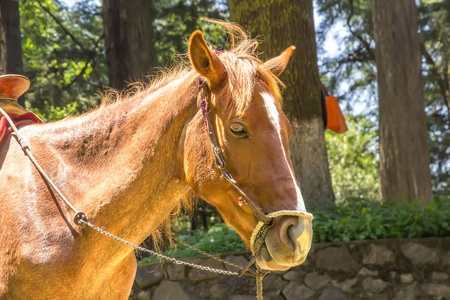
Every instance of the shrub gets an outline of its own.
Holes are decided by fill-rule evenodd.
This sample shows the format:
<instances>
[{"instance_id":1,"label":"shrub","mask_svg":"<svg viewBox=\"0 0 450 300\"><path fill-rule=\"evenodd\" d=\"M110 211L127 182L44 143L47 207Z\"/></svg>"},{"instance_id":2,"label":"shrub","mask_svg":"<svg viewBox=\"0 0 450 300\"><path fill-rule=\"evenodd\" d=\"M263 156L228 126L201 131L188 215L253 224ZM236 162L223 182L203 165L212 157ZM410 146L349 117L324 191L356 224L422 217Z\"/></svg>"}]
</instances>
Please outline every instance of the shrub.
<instances>
[{"instance_id":1,"label":"shrub","mask_svg":"<svg viewBox=\"0 0 450 300\"><path fill-rule=\"evenodd\" d=\"M343 202L310 210L315 215L313 222L314 235L313 242L330 242L369 239L396 238L413 238L437 236L450 236L450 197L436 197L431 204L423 208L417 203L382 203L355 198L350 198ZM195 247L212 254L245 250L245 245L235 230L230 228L224 223L220 223L213 226L207 231L196 230L191 234L178 236L181 240ZM176 249L165 250L164 254L176 258L197 256L201 254L180 244ZM144 265L158 262L157 257L143 258L139 264Z\"/></svg>"},{"instance_id":2,"label":"shrub","mask_svg":"<svg viewBox=\"0 0 450 300\"><path fill-rule=\"evenodd\" d=\"M345 241L367 239L396 238L412 238L436 236L450 236L450 197L436 197L431 204L423 208L417 203L405 203L401 204L372 202L353 198L339 204L319 208L314 210L315 219L313 223L314 233L314 242L324 242Z\"/></svg>"},{"instance_id":3,"label":"shrub","mask_svg":"<svg viewBox=\"0 0 450 300\"><path fill-rule=\"evenodd\" d=\"M191 245L208 253L213 254L231 252L236 252L245 250L245 245L237 232L224 223L219 223L212 226L208 231L196 230L191 234L176 236L181 240ZM196 251L185 246L177 243L176 247L163 252L164 255L176 258L200 256L201 254ZM160 260L157 258L152 256L142 259L139 263L140 265L144 264L145 265L155 263Z\"/></svg>"}]
</instances>

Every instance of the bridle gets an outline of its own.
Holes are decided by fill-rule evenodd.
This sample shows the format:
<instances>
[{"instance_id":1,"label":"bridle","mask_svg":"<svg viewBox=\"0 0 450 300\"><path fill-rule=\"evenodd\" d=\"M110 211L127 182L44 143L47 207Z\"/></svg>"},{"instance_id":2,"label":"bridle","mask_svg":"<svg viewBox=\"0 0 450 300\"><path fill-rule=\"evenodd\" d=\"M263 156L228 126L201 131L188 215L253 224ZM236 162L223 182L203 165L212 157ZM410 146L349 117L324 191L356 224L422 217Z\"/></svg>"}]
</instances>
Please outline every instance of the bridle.
<instances>
[{"instance_id":1,"label":"bridle","mask_svg":"<svg viewBox=\"0 0 450 300\"><path fill-rule=\"evenodd\" d=\"M87 219L85 213L76 209L67 199L48 176L35 159L31 152L30 148L24 139L19 136L19 133L14 123L5 111L0 106L0 114L5 117L13 131L12 134L16 139L24 153L31 161L46 181L74 213L73 219L75 224L81 226L87 226L103 234L132 247L173 263L185 265L212 272L228 275L236 275L240 277L244 275L255 276L257 279L257 299L262 299L262 278L269 272L261 270L258 266L256 273L248 270L256 261L256 256L259 252L264 242L265 237L268 231L274 224L273 218L284 215L300 216L309 220L313 220L313 215L305 211L284 210L268 213L258 205L251 200L240 188L228 170L212 124L208 114L208 103L210 102L211 92L206 82L203 78L199 78L196 82L200 89L198 99L203 119L212 149L216 166L221 173L220 179L230 183L240 196L237 199L239 206L248 205L258 222L251 236L250 244L253 257L245 267L242 267L223 260L189 245L175 238L173 238L179 242L205 255L240 269L239 272L221 270L194 264L178 260L139 246L114 235L90 223Z\"/></svg>"},{"instance_id":2,"label":"bridle","mask_svg":"<svg viewBox=\"0 0 450 300\"><path fill-rule=\"evenodd\" d=\"M250 245L253 256L253 258L246 267L247 270L256 260L256 256L259 252L262 245L264 244L265 236L270 228L274 226L273 218L284 215L296 216L300 216L309 220L313 220L313 215L305 211L288 210L284 210L268 213L262 208L248 197L239 187L234 179L226 167L226 163L224 159L223 154L218 142L213 125L208 114L208 106L211 96L211 92L206 81L201 77L196 80L200 90L198 97L198 100L207 134L211 145L215 164L221 173L220 179L230 183L240 196L237 199L239 206L247 205L252 211L258 223L253 231L250 241Z\"/></svg>"},{"instance_id":3,"label":"bridle","mask_svg":"<svg viewBox=\"0 0 450 300\"><path fill-rule=\"evenodd\" d=\"M199 101L203 119L213 152L215 164L221 173L220 179L228 181L240 195L238 202L239 206L248 205L257 219L266 225L270 225L273 220L267 217L267 212L256 204L238 187L236 182L226 167L226 163L224 159L222 151L218 143L214 128L213 129L212 123L208 114L208 104L210 97L209 87L203 78L198 78L197 83L200 89Z\"/></svg>"}]
</instances>

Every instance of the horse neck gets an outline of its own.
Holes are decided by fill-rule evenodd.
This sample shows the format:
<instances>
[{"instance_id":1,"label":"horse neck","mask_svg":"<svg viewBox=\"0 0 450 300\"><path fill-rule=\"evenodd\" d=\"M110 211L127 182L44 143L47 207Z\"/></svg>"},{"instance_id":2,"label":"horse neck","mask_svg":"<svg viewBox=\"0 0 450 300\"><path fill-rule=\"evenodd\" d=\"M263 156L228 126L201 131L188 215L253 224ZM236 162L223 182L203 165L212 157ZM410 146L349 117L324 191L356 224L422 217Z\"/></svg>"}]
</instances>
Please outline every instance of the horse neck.
<instances>
[{"instance_id":1,"label":"horse neck","mask_svg":"<svg viewBox=\"0 0 450 300\"><path fill-rule=\"evenodd\" d=\"M64 165L64 174L54 174L61 185L65 185L65 190L71 191L76 207L85 212L91 222L136 243L140 243L146 237L165 219L178 203L179 198L188 191L183 169L182 146L183 129L196 110L195 91L190 76L186 75L155 91L141 94L129 99L99 109L93 113L58 124L49 131L55 134L48 143L59 156L59 170ZM189 85L193 87L188 90L183 87Z\"/></svg>"}]
</instances>

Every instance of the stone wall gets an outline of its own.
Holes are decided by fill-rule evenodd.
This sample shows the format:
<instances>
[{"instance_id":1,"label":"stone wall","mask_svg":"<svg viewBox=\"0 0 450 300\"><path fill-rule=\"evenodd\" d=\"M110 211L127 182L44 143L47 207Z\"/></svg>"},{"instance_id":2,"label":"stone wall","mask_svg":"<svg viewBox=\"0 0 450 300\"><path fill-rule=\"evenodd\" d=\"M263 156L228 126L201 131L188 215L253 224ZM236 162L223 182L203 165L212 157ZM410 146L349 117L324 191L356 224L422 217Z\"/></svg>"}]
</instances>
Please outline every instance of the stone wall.
<instances>
[{"instance_id":1,"label":"stone wall","mask_svg":"<svg viewBox=\"0 0 450 300\"><path fill-rule=\"evenodd\" d=\"M450 299L450 237L444 238L409 239L394 239L315 244L304 264L285 272L271 273L264 278L264 300L272 300L317 299L321 300L350 299ZM130 299L177 300L213 299L218 300L255 300L255 278L240 278L233 276L220 275L173 264L166 264L161 266L151 266L138 269ZM223 256L228 260L244 266L250 257L248 253ZM222 263L208 259L195 258L188 261L218 268L224 268Z\"/></svg>"}]
</instances>

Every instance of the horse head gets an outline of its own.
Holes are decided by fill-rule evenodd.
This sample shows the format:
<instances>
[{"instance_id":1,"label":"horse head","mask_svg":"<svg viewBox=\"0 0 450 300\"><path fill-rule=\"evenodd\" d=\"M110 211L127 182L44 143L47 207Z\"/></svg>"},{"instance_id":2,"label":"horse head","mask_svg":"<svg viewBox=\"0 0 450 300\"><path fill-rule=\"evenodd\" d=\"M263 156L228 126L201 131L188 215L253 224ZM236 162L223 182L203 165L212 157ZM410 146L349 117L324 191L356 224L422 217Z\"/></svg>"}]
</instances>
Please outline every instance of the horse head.
<instances>
[{"instance_id":1,"label":"horse head","mask_svg":"<svg viewBox=\"0 0 450 300\"><path fill-rule=\"evenodd\" d=\"M200 108L185 129L183 155L185 178L196 195L216 207L226 222L235 228L254 253L259 267L271 270L284 270L303 263L310 249L312 237L311 216L306 211L300 190L297 184L289 154L288 145L291 134L290 124L282 109L278 76L283 72L295 48L291 46L280 55L263 63L254 54L257 42L248 38L243 40L234 48L219 54L208 47L200 30L192 34L189 43L189 56L192 65L207 87L200 99L208 103L203 117ZM267 233L263 236L260 247L255 250L253 246L263 223L252 208L252 204L266 216L271 216ZM218 152L227 166L217 165L217 153L213 152ZM230 173L232 180L224 180L225 171ZM213 132L215 141L211 142L208 130ZM210 126L205 131L205 122Z\"/></svg>"}]
</instances>

